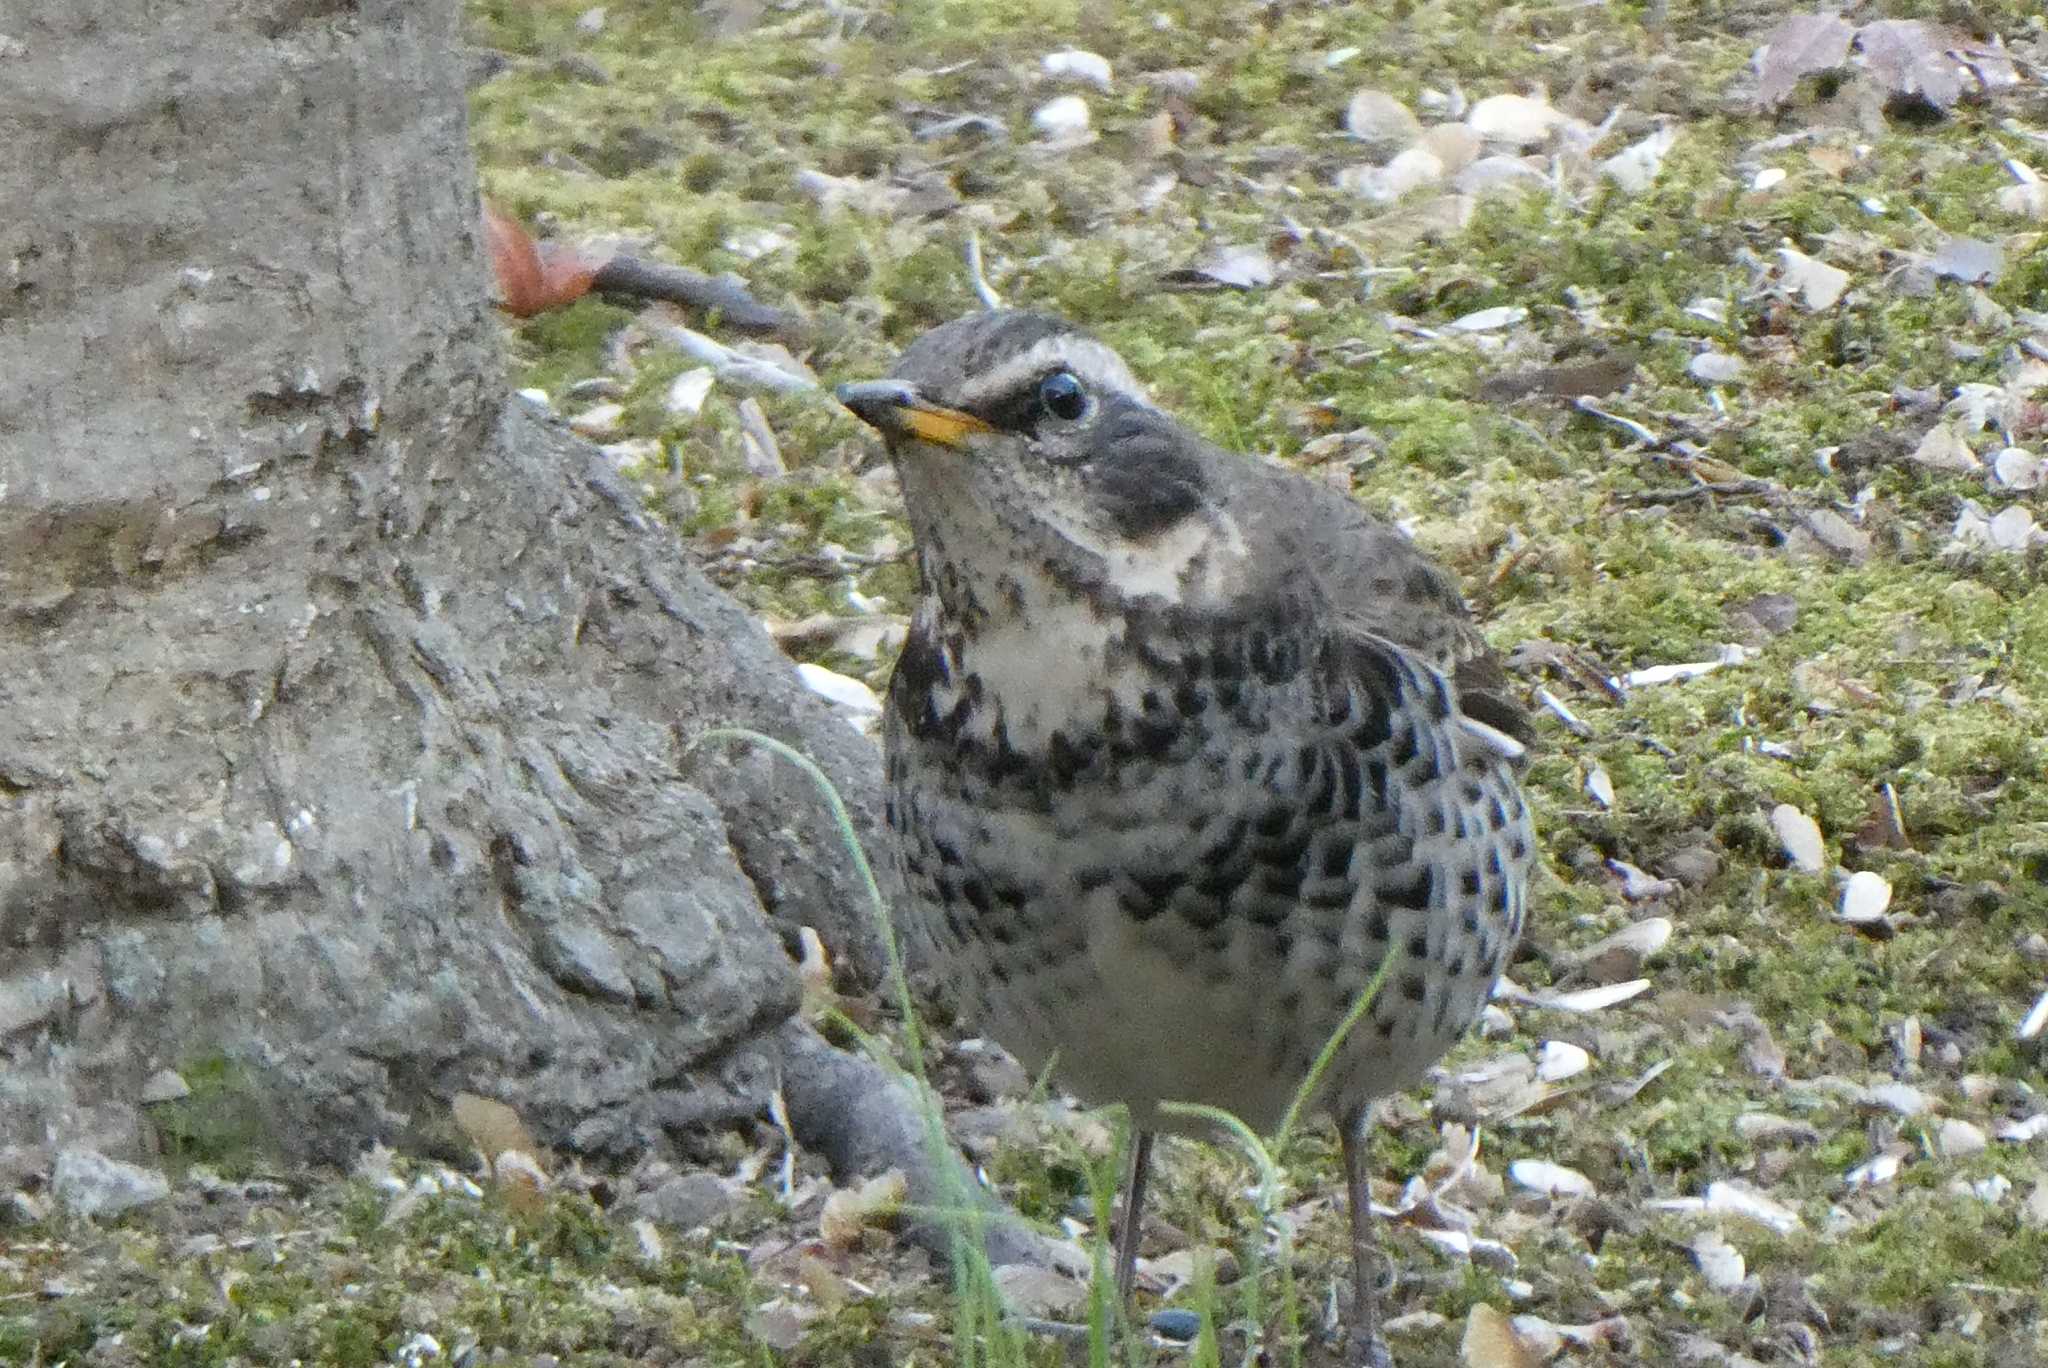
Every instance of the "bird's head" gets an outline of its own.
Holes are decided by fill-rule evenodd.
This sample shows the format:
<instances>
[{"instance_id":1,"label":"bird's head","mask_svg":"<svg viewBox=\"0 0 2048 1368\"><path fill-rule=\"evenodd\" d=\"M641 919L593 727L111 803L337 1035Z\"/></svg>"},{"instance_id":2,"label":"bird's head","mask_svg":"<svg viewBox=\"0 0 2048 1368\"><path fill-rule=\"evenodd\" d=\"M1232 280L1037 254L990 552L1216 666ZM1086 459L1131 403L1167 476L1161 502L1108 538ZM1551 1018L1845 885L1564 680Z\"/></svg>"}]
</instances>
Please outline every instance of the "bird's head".
<instances>
[{"instance_id":1,"label":"bird's head","mask_svg":"<svg viewBox=\"0 0 2048 1368\"><path fill-rule=\"evenodd\" d=\"M1234 523L1220 505L1217 486L1228 458L1153 406L1125 363L1112 349L1060 319L1029 312L999 311L966 316L927 332L906 350L886 379L840 386L838 400L883 435L901 479L920 553L966 573L1037 567L1066 586L1128 599L1155 596L1174 601L1217 594L1243 548Z\"/></svg>"}]
</instances>

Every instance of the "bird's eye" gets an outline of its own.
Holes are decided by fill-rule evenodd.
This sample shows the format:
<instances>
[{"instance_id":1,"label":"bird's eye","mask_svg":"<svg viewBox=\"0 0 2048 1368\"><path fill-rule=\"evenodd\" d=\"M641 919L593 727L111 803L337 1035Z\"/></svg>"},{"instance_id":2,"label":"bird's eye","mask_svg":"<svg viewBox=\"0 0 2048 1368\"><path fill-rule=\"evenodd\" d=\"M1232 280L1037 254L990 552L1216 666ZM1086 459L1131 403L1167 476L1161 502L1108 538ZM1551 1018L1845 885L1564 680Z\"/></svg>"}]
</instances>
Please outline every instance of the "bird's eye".
<instances>
[{"instance_id":1,"label":"bird's eye","mask_svg":"<svg viewBox=\"0 0 2048 1368\"><path fill-rule=\"evenodd\" d=\"M1045 410L1058 418L1071 421L1082 417L1088 406L1087 394L1081 383L1071 372L1060 371L1047 376L1040 384L1038 397Z\"/></svg>"}]
</instances>

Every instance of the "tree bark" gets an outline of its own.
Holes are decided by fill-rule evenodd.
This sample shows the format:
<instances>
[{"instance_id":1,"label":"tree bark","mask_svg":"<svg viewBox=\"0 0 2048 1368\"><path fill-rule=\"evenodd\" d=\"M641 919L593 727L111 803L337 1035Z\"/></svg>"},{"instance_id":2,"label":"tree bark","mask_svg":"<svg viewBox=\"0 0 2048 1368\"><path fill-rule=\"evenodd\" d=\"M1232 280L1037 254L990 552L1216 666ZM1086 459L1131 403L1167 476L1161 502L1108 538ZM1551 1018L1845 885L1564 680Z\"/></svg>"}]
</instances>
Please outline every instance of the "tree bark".
<instances>
[{"instance_id":1,"label":"tree bark","mask_svg":"<svg viewBox=\"0 0 2048 1368\"><path fill-rule=\"evenodd\" d=\"M749 616L698 576L589 451L502 393L450 0L0 1L0 641L0 1171L32 1167L68 1138L130 1153L150 1143L140 1084L157 1069L204 1066L260 1093L282 1155L330 1159L434 1124L438 1099L463 1088L506 1099L548 1143L594 1152L634 1150L673 1128L756 1105L774 1080L769 1039L798 998L778 933L814 922L855 965L874 965L847 862L801 775L737 748L688 749L707 726L752 725L807 751L838 781L867 837L876 831L872 749L809 695Z\"/></svg>"}]
</instances>

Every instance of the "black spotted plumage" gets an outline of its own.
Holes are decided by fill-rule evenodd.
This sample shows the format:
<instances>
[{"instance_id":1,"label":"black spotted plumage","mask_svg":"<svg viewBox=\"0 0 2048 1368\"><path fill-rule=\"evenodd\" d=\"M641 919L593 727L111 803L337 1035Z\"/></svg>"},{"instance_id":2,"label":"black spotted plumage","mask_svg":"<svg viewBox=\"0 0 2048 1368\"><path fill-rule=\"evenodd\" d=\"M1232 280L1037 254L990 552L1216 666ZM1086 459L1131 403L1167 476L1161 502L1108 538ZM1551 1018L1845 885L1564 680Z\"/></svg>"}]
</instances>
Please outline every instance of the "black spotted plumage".
<instances>
[{"instance_id":1,"label":"black spotted plumage","mask_svg":"<svg viewBox=\"0 0 2048 1368\"><path fill-rule=\"evenodd\" d=\"M913 901L905 916L926 957L980 1027L1035 1072L1056 1060L1059 1080L1090 1101L1127 1103L1141 1133L1172 1125L1160 1102L1209 1103L1268 1129L1368 981L1391 955L1387 984L1337 1058L1320 1100L1344 1122L1347 1164L1368 1102L1418 1079L1475 1019L1521 930L1533 841L1516 774L1528 723L1444 570L1349 500L1283 469L1218 451L1152 406L1114 353L1045 315L992 313L959 320L918 339L887 381L841 391L846 403L888 435L918 547L921 598L886 701L889 807ZM1048 412L1038 388L1053 373L1073 376L1087 398L1074 419ZM1127 1285L1133 1245L1118 1260Z\"/></svg>"}]
</instances>

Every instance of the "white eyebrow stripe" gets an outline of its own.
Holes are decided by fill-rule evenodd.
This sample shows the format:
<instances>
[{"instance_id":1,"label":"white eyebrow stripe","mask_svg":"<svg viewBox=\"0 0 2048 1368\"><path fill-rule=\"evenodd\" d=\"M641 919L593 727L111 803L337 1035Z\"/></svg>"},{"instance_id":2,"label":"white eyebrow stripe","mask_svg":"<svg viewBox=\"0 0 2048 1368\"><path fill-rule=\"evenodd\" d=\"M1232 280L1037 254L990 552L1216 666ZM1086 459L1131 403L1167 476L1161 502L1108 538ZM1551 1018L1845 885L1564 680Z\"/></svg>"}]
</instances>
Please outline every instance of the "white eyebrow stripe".
<instances>
[{"instance_id":1,"label":"white eyebrow stripe","mask_svg":"<svg viewBox=\"0 0 2048 1368\"><path fill-rule=\"evenodd\" d=\"M1010 392L1055 366L1072 371L1094 394L1120 394L1150 408L1150 398L1119 356L1108 347L1092 339L1073 333L1046 338L975 380L961 393L961 406L970 409Z\"/></svg>"}]
</instances>

